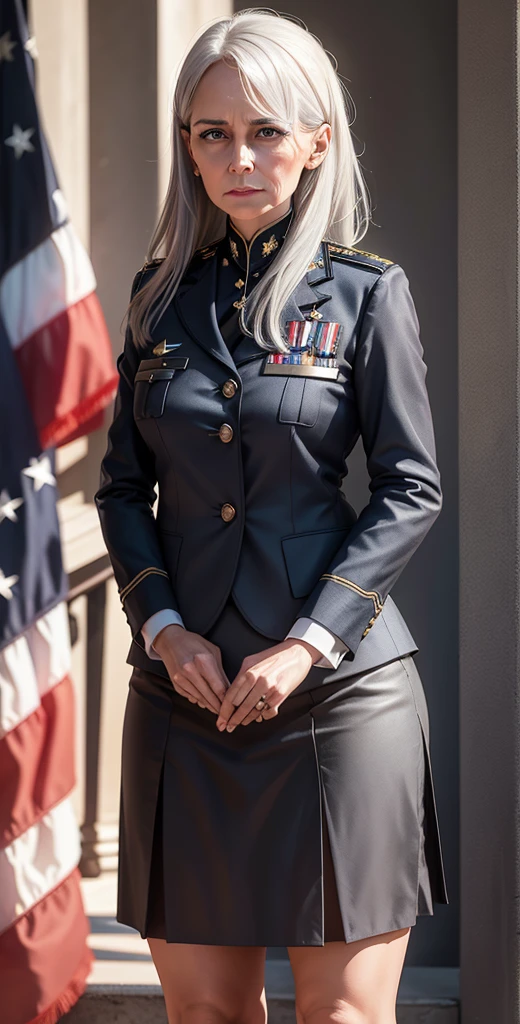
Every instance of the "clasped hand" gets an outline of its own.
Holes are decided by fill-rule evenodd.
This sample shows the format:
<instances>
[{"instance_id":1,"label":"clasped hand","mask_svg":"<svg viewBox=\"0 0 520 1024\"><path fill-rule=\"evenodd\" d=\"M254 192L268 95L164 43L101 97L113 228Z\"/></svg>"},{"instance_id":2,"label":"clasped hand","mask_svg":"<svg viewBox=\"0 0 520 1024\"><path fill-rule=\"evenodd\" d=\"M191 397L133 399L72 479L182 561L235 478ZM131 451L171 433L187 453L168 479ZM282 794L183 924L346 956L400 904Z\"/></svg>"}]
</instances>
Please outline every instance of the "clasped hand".
<instances>
[{"instance_id":1,"label":"clasped hand","mask_svg":"<svg viewBox=\"0 0 520 1024\"><path fill-rule=\"evenodd\" d=\"M162 630L154 640L154 647L164 662L175 690L192 701L217 713L217 727L231 732L239 724L246 725L254 721L274 717L283 701L305 678L310 668L321 656L320 652L306 641L290 638L260 652L244 658L240 670L231 683L223 669L220 648L196 633L191 632L178 625L169 625ZM269 707L260 713L255 706L263 694Z\"/></svg>"}]
</instances>

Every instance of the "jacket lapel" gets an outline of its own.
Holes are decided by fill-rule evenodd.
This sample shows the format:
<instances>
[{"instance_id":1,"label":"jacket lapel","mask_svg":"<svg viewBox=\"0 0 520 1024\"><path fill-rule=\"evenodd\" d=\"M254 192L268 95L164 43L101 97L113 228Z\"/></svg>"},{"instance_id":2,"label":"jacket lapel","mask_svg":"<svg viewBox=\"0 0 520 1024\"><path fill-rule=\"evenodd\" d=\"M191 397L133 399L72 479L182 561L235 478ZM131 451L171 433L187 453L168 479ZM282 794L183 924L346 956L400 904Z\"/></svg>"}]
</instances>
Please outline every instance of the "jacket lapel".
<instances>
[{"instance_id":1,"label":"jacket lapel","mask_svg":"<svg viewBox=\"0 0 520 1024\"><path fill-rule=\"evenodd\" d=\"M209 258L202 261L186 278L174 297L174 305L181 321L192 338L215 358L222 362L231 370L235 369L235 364L219 329L216 314L216 304L217 258L213 253Z\"/></svg>"},{"instance_id":2,"label":"jacket lapel","mask_svg":"<svg viewBox=\"0 0 520 1024\"><path fill-rule=\"evenodd\" d=\"M211 355L232 370L245 361L266 356L266 350L259 347L255 339L245 336L235 349L233 358L218 327L216 307L217 257L214 252L194 268L178 290L174 298L175 308L183 325L193 339ZM313 308L318 309L332 296L318 289L317 284L334 278L326 244L322 243L313 265L313 269L308 271L288 298L283 309L282 322L305 319Z\"/></svg>"}]
</instances>

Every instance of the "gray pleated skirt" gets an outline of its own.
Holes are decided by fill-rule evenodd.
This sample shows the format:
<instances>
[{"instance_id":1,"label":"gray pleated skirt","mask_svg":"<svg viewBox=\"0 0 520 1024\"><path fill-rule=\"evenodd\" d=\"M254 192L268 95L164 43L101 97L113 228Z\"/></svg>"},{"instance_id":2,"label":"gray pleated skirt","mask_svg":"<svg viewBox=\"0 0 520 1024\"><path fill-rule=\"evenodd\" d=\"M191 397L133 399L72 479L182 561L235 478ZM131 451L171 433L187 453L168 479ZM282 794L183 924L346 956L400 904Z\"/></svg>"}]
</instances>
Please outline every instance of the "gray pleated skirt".
<instances>
[{"instance_id":1,"label":"gray pleated skirt","mask_svg":"<svg viewBox=\"0 0 520 1024\"><path fill-rule=\"evenodd\" d=\"M222 733L216 728L216 714L180 696L164 677L134 667L130 682L123 734L118 901L117 920L137 929L143 937L162 937L169 942L228 945L291 946L322 945L327 941L351 941L415 925L417 915L433 915L433 903L448 903L430 759L428 711L423 686L412 655L406 655L367 671L335 680L335 672L327 673L328 682L287 697L274 718ZM271 646L274 642L255 632L230 600L206 637L220 646L225 671L232 681L244 656Z\"/></svg>"}]
</instances>

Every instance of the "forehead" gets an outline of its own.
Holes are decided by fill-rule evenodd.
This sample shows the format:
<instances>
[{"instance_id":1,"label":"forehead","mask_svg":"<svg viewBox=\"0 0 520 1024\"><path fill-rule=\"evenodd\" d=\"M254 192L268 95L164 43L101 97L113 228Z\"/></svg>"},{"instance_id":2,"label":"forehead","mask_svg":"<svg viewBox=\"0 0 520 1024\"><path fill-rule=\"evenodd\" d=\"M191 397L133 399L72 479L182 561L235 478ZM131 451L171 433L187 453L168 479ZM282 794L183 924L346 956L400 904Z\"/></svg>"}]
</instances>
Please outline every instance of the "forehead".
<instances>
[{"instance_id":1,"label":"forehead","mask_svg":"<svg viewBox=\"0 0 520 1024\"><path fill-rule=\"evenodd\" d=\"M200 117L215 118L221 118L230 121L234 118L238 117L247 119L256 116L261 116L262 112L257 106L250 102L243 88L237 68L230 67L222 61L218 61L207 69L201 78L195 91L192 104L192 123Z\"/></svg>"}]
</instances>

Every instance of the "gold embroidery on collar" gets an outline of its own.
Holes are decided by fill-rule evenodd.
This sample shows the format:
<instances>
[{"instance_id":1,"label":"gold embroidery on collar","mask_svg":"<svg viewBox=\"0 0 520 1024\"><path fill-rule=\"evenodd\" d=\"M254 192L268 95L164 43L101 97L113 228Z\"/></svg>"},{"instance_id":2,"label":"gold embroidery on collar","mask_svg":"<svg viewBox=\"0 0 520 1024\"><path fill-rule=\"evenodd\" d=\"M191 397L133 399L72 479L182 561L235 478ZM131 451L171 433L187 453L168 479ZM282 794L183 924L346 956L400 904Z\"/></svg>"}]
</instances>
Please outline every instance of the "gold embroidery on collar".
<instances>
[{"instance_id":1,"label":"gold embroidery on collar","mask_svg":"<svg viewBox=\"0 0 520 1024\"><path fill-rule=\"evenodd\" d=\"M269 239L270 240L262 242L262 256L264 257L268 255L272 252L277 248L279 244L274 234L272 234Z\"/></svg>"},{"instance_id":2,"label":"gold embroidery on collar","mask_svg":"<svg viewBox=\"0 0 520 1024\"><path fill-rule=\"evenodd\" d=\"M234 239L230 239L230 246L232 253L233 256L237 261L239 256L238 248L237 244Z\"/></svg>"}]
</instances>

